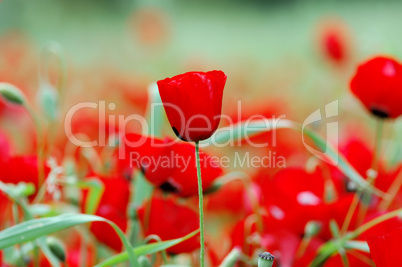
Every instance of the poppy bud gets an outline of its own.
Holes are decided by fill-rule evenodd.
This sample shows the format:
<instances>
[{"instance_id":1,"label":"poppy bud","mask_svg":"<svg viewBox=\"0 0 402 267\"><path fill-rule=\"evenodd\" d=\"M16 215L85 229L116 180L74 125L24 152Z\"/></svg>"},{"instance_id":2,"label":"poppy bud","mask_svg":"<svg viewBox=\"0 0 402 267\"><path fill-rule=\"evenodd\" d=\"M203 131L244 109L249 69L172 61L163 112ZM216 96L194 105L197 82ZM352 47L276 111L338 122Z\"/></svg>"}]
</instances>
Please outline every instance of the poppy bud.
<instances>
[{"instance_id":1,"label":"poppy bud","mask_svg":"<svg viewBox=\"0 0 402 267\"><path fill-rule=\"evenodd\" d=\"M314 221L309 221L306 225L304 230L306 238L307 237L313 237L318 234L321 229L322 226L320 222Z\"/></svg>"},{"instance_id":2,"label":"poppy bud","mask_svg":"<svg viewBox=\"0 0 402 267\"><path fill-rule=\"evenodd\" d=\"M207 72L189 72L159 81L157 83L166 114L173 130L177 136L184 141L195 142L209 138L216 130L220 121L223 92L227 77L225 73L216 70Z\"/></svg>"},{"instance_id":3,"label":"poppy bud","mask_svg":"<svg viewBox=\"0 0 402 267\"><path fill-rule=\"evenodd\" d=\"M150 261L147 257L143 256L141 256L138 258L139 266L142 267L151 267L152 265Z\"/></svg>"},{"instance_id":4,"label":"poppy bud","mask_svg":"<svg viewBox=\"0 0 402 267\"><path fill-rule=\"evenodd\" d=\"M11 84L1 82L0 85L0 93L8 102L19 105L23 105L26 102L24 94L18 88Z\"/></svg>"},{"instance_id":5,"label":"poppy bud","mask_svg":"<svg viewBox=\"0 0 402 267\"><path fill-rule=\"evenodd\" d=\"M50 236L48 238L47 236L46 243L48 244L49 248L54 255L62 262L65 262L66 259L65 248L62 242L58 239L54 237Z\"/></svg>"},{"instance_id":6,"label":"poppy bud","mask_svg":"<svg viewBox=\"0 0 402 267\"><path fill-rule=\"evenodd\" d=\"M267 252L263 252L258 255L259 259L258 260L258 267L272 267L274 261L274 257L271 253Z\"/></svg>"}]
</instances>

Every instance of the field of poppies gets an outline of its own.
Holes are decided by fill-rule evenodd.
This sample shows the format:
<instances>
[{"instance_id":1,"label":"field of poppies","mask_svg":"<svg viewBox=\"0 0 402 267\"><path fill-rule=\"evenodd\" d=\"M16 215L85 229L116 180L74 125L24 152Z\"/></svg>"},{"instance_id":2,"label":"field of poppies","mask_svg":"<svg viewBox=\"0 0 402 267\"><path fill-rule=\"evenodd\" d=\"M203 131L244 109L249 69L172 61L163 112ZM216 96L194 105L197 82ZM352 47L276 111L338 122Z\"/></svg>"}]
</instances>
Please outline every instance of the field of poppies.
<instances>
[{"instance_id":1,"label":"field of poppies","mask_svg":"<svg viewBox=\"0 0 402 267\"><path fill-rule=\"evenodd\" d=\"M360 1L316 3L309 1L226 1L206 3L170 1L97 1L2 0L0 6L0 267L23 266L112 266L303 267L359 266L400 267L399 251L402 247L402 47L399 31L401 3L390 1L385 4Z\"/></svg>"}]
</instances>

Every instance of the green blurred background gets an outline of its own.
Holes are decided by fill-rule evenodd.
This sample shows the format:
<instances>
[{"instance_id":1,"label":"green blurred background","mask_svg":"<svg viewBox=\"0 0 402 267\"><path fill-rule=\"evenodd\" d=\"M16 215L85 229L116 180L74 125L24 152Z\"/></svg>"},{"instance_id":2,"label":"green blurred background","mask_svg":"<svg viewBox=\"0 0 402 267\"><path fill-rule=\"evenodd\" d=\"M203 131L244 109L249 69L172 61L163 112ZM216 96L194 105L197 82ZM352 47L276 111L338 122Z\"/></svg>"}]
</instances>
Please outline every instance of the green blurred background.
<instances>
[{"instance_id":1,"label":"green blurred background","mask_svg":"<svg viewBox=\"0 0 402 267\"><path fill-rule=\"evenodd\" d=\"M358 63L376 54L388 54L402 58L401 15L402 1L205 1L180 1L174 0L152 1L132 1L126 0L106 1L2 0L0 4L0 37L5 38L10 31L22 32L37 52L50 39L59 42L64 48L74 72L69 72L70 79L74 79L75 73L87 72L87 77L103 76L95 69L106 69L129 76L146 77L146 81L153 81L191 70L223 69L229 76L225 97L226 101L242 100L251 102L256 100L268 102L284 98L294 119L304 118L314 110L339 97L341 109L349 114L354 113L367 120L368 116L348 92L348 83ZM321 50L320 33L328 25L335 25L345 33L348 62L338 67L329 61Z\"/></svg>"}]
</instances>

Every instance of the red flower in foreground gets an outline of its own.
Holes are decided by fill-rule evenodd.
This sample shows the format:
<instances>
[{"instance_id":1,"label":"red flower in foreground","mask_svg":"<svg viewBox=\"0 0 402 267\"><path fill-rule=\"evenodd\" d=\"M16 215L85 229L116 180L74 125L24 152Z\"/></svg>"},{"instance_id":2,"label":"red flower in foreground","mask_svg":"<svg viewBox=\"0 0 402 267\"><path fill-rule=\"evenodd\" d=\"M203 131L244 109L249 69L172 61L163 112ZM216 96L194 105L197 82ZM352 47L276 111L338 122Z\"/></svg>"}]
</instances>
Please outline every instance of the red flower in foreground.
<instances>
[{"instance_id":1,"label":"red flower in foreground","mask_svg":"<svg viewBox=\"0 0 402 267\"><path fill-rule=\"evenodd\" d=\"M368 238L368 242L372 258L375 263L377 267L391 267L398 266L400 261L400 249L402 245L402 227L393 230L383 235L375 236Z\"/></svg>"},{"instance_id":2,"label":"red flower in foreground","mask_svg":"<svg viewBox=\"0 0 402 267\"><path fill-rule=\"evenodd\" d=\"M383 118L396 118L402 114L402 107L401 103L402 95L402 67L395 59L384 57L377 57L365 62L359 66L355 75L350 82L350 88L353 93L373 115Z\"/></svg>"},{"instance_id":3,"label":"red flower in foreground","mask_svg":"<svg viewBox=\"0 0 402 267\"><path fill-rule=\"evenodd\" d=\"M163 241L182 237L198 229L199 225L197 212L185 206L177 204L172 199L165 199L158 197L153 197L151 201L144 204L138 211L138 217L143 228L146 236L153 234L158 235ZM175 254L192 252L200 246L198 235L191 238L177 245L167 249L168 252Z\"/></svg>"},{"instance_id":4,"label":"red flower in foreground","mask_svg":"<svg viewBox=\"0 0 402 267\"><path fill-rule=\"evenodd\" d=\"M209 138L216 130L220 121L223 92L227 76L221 71L212 71L208 72L189 72L159 81L157 83L162 101L168 118L172 128L176 135L181 139L185 141L191 141L195 142Z\"/></svg>"}]
</instances>

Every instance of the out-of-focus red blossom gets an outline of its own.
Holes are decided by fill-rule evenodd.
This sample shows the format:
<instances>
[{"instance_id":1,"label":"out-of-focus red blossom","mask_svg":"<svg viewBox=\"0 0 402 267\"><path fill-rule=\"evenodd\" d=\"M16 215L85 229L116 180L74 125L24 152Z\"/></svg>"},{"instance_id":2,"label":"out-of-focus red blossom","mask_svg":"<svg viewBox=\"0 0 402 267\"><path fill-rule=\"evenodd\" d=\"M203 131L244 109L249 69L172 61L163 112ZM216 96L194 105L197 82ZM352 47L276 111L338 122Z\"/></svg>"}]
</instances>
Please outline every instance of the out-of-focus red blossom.
<instances>
[{"instance_id":1,"label":"out-of-focus red blossom","mask_svg":"<svg viewBox=\"0 0 402 267\"><path fill-rule=\"evenodd\" d=\"M289 157L295 155L301 151L305 151L303 144L299 138L293 138L298 134L291 131L273 129L273 131L268 131L262 132L256 135L250 136L240 142L240 144L235 143L241 146L248 145L247 148L250 149L266 151L276 152L278 156ZM271 130L280 121L279 117L290 112L287 109L286 104L279 100L275 100L268 103L265 101L260 103L256 102L245 104L242 102L242 107L231 107L228 114L229 118L223 117L221 122L225 125L232 126L231 124L251 122L266 119L271 121L265 127L271 127ZM236 112L231 111L235 108ZM275 169L274 167L269 169ZM261 147L256 147L257 145Z\"/></svg>"},{"instance_id":2,"label":"out-of-focus red blossom","mask_svg":"<svg viewBox=\"0 0 402 267\"><path fill-rule=\"evenodd\" d=\"M360 138L354 137L350 137L340 144L339 150L353 167L357 170L362 177L367 178L367 172L371 167L372 162L373 158L373 153L371 148ZM402 166L397 167L392 169L386 169L382 161L380 161L377 171L378 173L377 179L375 181L375 186L379 189L385 192L388 190L394 180L401 170ZM336 187L339 194L345 194L350 192L347 186L350 180L334 166L327 165L325 166L329 166L330 172L331 177Z\"/></svg>"},{"instance_id":3,"label":"out-of-focus red blossom","mask_svg":"<svg viewBox=\"0 0 402 267\"><path fill-rule=\"evenodd\" d=\"M172 148L175 154L179 156L180 159L184 159L188 161L188 166L186 169L182 164L175 167L174 171L161 188L170 189L179 196L184 197L190 197L198 194L198 187L196 179L197 175L195 152L195 148L192 144L186 143L175 143ZM202 176L202 186L203 190L209 189L215 180L223 174L223 171L220 165L211 156L200 150L200 160Z\"/></svg>"},{"instance_id":4,"label":"out-of-focus red blossom","mask_svg":"<svg viewBox=\"0 0 402 267\"><path fill-rule=\"evenodd\" d=\"M237 182L232 182L221 187L218 191L213 194L209 196L206 202L206 209L210 212L216 212L220 214L225 213L231 213L237 216L244 216L252 211L250 202L249 197L243 183L240 181L235 181Z\"/></svg>"},{"instance_id":5,"label":"out-of-focus red blossom","mask_svg":"<svg viewBox=\"0 0 402 267\"><path fill-rule=\"evenodd\" d=\"M342 63L346 60L348 55L347 54L345 37L343 33L342 34L341 29L333 27L331 27L324 30L321 37L322 48L325 55L332 61L336 63Z\"/></svg>"},{"instance_id":6,"label":"out-of-focus red blossom","mask_svg":"<svg viewBox=\"0 0 402 267\"><path fill-rule=\"evenodd\" d=\"M280 171L270 180L265 182L261 187L262 191L262 197L261 201L262 205L267 211L271 215L270 220L275 221L283 227L292 232L298 235L303 235L306 223L310 221L316 221L321 223L320 237L328 241L332 237L329 228L330 219L334 219L339 225L343 224L347 212L353 200L353 194L343 195L339 195L331 180L325 178L321 169L317 167L314 171L308 172L301 168L289 168ZM356 219L356 215L352 217L350 229L354 226ZM334 199L326 199L331 193Z\"/></svg>"},{"instance_id":7,"label":"out-of-focus red blossom","mask_svg":"<svg viewBox=\"0 0 402 267\"><path fill-rule=\"evenodd\" d=\"M82 256L80 248L79 247L77 248L72 248L67 250L66 265L66 266L73 267L80 267L82 262L81 258ZM95 255L94 250L92 247L88 247L86 253L86 259L85 266L93 266L96 264L95 259Z\"/></svg>"},{"instance_id":8,"label":"out-of-focus red blossom","mask_svg":"<svg viewBox=\"0 0 402 267\"><path fill-rule=\"evenodd\" d=\"M130 177L133 167L142 169L147 179L153 184L158 187L162 185L171 174L175 166L162 166L159 161L164 157L169 157L171 147L166 143L172 140L168 139L161 139L138 134L130 133L125 135L122 141L124 150L120 156L120 150L118 153L120 170L125 174L123 175Z\"/></svg>"},{"instance_id":9,"label":"out-of-focus red blossom","mask_svg":"<svg viewBox=\"0 0 402 267\"><path fill-rule=\"evenodd\" d=\"M221 113L223 92L227 77L225 73L216 70L207 72L189 72L159 81L157 83L162 101L171 126L176 135L183 140L195 142L209 138L217 129L220 121Z\"/></svg>"},{"instance_id":10,"label":"out-of-focus red blossom","mask_svg":"<svg viewBox=\"0 0 402 267\"><path fill-rule=\"evenodd\" d=\"M400 261L400 249L402 245L402 227L395 229L384 234L370 237L367 239L370 250L371 256L377 267L391 267L398 266Z\"/></svg>"},{"instance_id":11,"label":"out-of-focus red blossom","mask_svg":"<svg viewBox=\"0 0 402 267\"><path fill-rule=\"evenodd\" d=\"M113 228L108 224L104 222L95 222L91 225L90 229L97 239L98 240L116 251L120 251L122 248L122 243L119 237ZM113 222L124 232L126 231L127 227L127 218L126 213L124 213L120 210L114 206L105 204L99 206L95 214L109 220Z\"/></svg>"},{"instance_id":12,"label":"out-of-focus red blossom","mask_svg":"<svg viewBox=\"0 0 402 267\"><path fill-rule=\"evenodd\" d=\"M367 177L367 170L370 169L373 156L372 149L360 138L355 137L351 137L346 139L340 143L339 148L340 152L356 170L362 177ZM323 168L329 171L335 186L339 194L343 194L350 193L347 186L350 180L341 172L339 170L337 167L323 162Z\"/></svg>"},{"instance_id":13,"label":"out-of-focus red blossom","mask_svg":"<svg viewBox=\"0 0 402 267\"><path fill-rule=\"evenodd\" d=\"M362 255L364 258L369 260L368 256L370 256L368 254L358 252L361 254L357 256L353 253L347 252L346 254L349 264L349 266L358 267L370 267L372 266L371 262L368 262L363 259L360 255ZM324 267L336 267L343 266L342 257L338 254L336 254L328 259L323 266Z\"/></svg>"},{"instance_id":14,"label":"out-of-focus red blossom","mask_svg":"<svg viewBox=\"0 0 402 267\"><path fill-rule=\"evenodd\" d=\"M138 217L144 231L145 236L153 234L158 235L163 240L173 239L182 237L198 229L199 225L197 212L188 207L177 203L171 199L165 199L155 195L151 200L143 204L138 210ZM192 252L200 246L198 234L197 235L179 244L167 249L168 252L173 254L186 253Z\"/></svg>"},{"instance_id":15,"label":"out-of-focus red blossom","mask_svg":"<svg viewBox=\"0 0 402 267\"><path fill-rule=\"evenodd\" d=\"M109 98L113 98L113 94L116 98L116 93L118 93L120 97L124 101L129 105L131 114L145 114L149 101L148 93L147 89L149 84L151 83L151 79L144 78L143 76L139 77L135 77L122 75L111 70L106 70L104 74L110 76L106 82L107 86L112 94Z\"/></svg>"},{"instance_id":16,"label":"out-of-focus red blossom","mask_svg":"<svg viewBox=\"0 0 402 267\"><path fill-rule=\"evenodd\" d=\"M168 21L165 15L161 10L154 8L144 8L135 11L132 15L132 18L130 23L139 42L144 45L156 45L164 43L166 41L168 34L168 26L167 28Z\"/></svg>"},{"instance_id":17,"label":"out-of-focus red blossom","mask_svg":"<svg viewBox=\"0 0 402 267\"><path fill-rule=\"evenodd\" d=\"M190 197L198 194L197 178L195 155L195 147L191 144L182 142L178 143L168 139L163 140L156 138L144 136L137 134L126 134L125 139L130 142L124 142L124 159L120 159L120 169L127 173L131 166L141 168L144 172L145 176L151 183L165 191L177 194L182 197ZM201 151L200 156L203 189L206 190L211 186L215 179L222 175L223 171L219 164L209 155Z\"/></svg>"},{"instance_id":18,"label":"out-of-focus red blossom","mask_svg":"<svg viewBox=\"0 0 402 267\"><path fill-rule=\"evenodd\" d=\"M11 150L9 141L7 137L2 133L0 131L0 162L5 162L9 159L10 155L10 150Z\"/></svg>"},{"instance_id":19,"label":"out-of-focus red blossom","mask_svg":"<svg viewBox=\"0 0 402 267\"><path fill-rule=\"evenodd\" d=\"M0 162L0 180L5 183L19 184L19 182L32 183L36 189L35 196L39 188L38 161L36 156L12 156L8 160L4 162ZM45 178L49 174L50 168L45 165ZM33 196L29 197L32 199Z\"/></svg>"},{"instance_id":20,"label":"out-of-focus red blossom","mask_svg":"<svg viewBox=\"0 0 402 267\"><path fill-rule=\"evenodd\" d=\"M372 114L381 118L396 118L402 114L402 105L400 105L400 99L402 99L402 65L394 59L389 57L379 56L364 62L358 67L356 72L350 83L351 91Z\"/></svg>"},{"instance_id":21,"label":"out-of-focus red blossom","mask_svg":"<svg viewBox=\"0 0 402 267\"><path fill-rule=\"evenodd\" d=\"M294 231L299 234L303 234L305 224L310 220L322 218L325 211L323 208L324 200L324 180L321 173L318 169L311 174L300 168L288 168L280 171L271 179L268 186L262 188L263 192L262 197L262 202L274 219L279 221ZM269 190L265 193L264 189Z\"/></svg>"},{"instance_id":22,"label":"out-of-focus red blossom","mask_svg":"<svg viewBox=\"0 0 402 267\"><path fill-rule=\"evenodd\" d=\"M298 247L300 240L299 236L287 230L278 223L266 216L262 216L262 224L263 228L261 233L257 231L257 225L246 218L238 223L234 228L231 234L231 239L232 243L231 248L238 247L242 248L243 253L251 257L255 253L256 249L261 249L267 251L269 251L275 255L276 259L273 266L279 266L277 262L280 262L280 266L288 266L290 267L294 259L294 256Z\"/></svg>"},{"instance_id":23,"label":"out-of-focus red blossom","mask_svg":"<svg viewBox=\"0 0 402 267\"><path fill-rule=\"evenodd\" d=\"M402 220L398 217L394 217L377 224L366 231L359 237L360 239L367 240L370 238L374 236L378 236L383 235L394 229L401 228L402 228ZM385 212L380 213L378 212L376 213L371 215L367 217L365 221L367 222L374 219L379 216L385 214Z\"/></svg>"},{"instance_id":24,"label":"out-of-focus red blossom","mask_svg":"<svg viewBox=\"0 0 402 267\"><path fill-rule=\"evenodd\" d=\"M93 148L98 149L102 148L108 144L108 137L111 135L119 135L119 128L117 122L110 122L106 113L104 121L98 113L84 112L85 111L79 112L78 110L71 119L71 123L69 126L71 131L71 135L65 135L70 133L64 131L63 127L63 134L59 135L61 139L58 139L56 144L60 151L64 152L67 144L72 145L68 139L75 138L83 142L89 142L96 141L98 145L94 145Z\"/></svg>"},{"instance_id":25,"label":"out-of-focus red blossom","mask_svg":"<svg viewBox=\"0 0 402 267\"><path fill-rule=\"evenodd\" d=\"M98 179L104 184L104 191L98 207L95 213L97 215L105 218L117 224L123 232L127 230L127 210L130 193L130 185L128 180L120 176L108 177L90 178L93 179ZM122 244L119 237L110 225L103 222L93 222L90 228L91 231L98 240L116 251L120 251L122 247ZM83 199L81 204L84 212L85 202L87 198L88 190L83 190Z\"/></svg>"}]
</instances>

